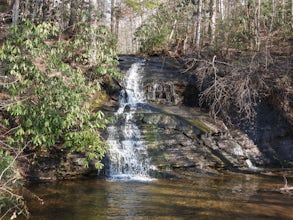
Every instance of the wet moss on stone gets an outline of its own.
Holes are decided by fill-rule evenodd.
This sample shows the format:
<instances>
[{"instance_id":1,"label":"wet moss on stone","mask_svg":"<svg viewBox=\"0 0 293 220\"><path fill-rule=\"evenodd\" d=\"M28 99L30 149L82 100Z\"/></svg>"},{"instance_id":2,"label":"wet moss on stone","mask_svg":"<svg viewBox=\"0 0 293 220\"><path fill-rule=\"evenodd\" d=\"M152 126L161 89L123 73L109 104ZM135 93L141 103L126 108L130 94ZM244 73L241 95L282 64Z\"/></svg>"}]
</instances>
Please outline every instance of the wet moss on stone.
<instances>
[{"instance_id":1,"label":"wet moss on stone","mask_svg":"<svg viewBox=\"0 0 293 220\"><path fill-rule=\"evenodd\" d=\"M198 128L201 132L206 133L210 133L211 131L207 125L199 119L197 118L191 118L187 119L191 124L192 125Z\"/></svg>"}]
</instances>

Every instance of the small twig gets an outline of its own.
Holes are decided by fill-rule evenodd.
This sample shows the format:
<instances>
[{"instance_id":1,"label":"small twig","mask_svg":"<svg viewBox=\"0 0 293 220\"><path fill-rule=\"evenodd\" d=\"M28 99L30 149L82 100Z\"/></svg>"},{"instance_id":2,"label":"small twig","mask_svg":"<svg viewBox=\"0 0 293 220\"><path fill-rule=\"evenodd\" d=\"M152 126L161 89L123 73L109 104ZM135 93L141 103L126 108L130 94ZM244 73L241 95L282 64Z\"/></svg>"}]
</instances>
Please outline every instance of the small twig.
<instances>
[{"instance_id":1,"label":"small twig","mask_svg":"<svg viewBox=\"0 0 293 220\"><path fill-rule=\"evenodd\" d=\"M0 82L1 87L2 86L9 85L11 85L19 81L19 79L14 80L16 81L8 82L4 82L6 83Z\"/></svg>"},{"instance_id":2,"label":"small twig","mask_svg":"<svg viewBox=\"0 0 293 220\"><path fill-rule=\"evenodd\" d=\"M11 195L11 197L14 197L19 199L23 197L14 193L13 192L12 190L7 187L0 187L0 190L7 193Z\"/></svg>"},{"instance_id":3,"label":"small twig","mask_svg":"<svg viewBox=\"0 0 293 220\"><path fill-rule=\"evenodd\" d=\"M5 181L2 185L0 189L4 188L5 187L11 182L13 182L17 180L15 179L17 178L14 177L10 178L10 179Z\"/></svg>"},{"instance_id":4,"label":"small twig","mask_svg":"<svg viewBox=\"0 0 293 220\"><path fill-rule=\"evenodd\" d=\"M6 217L5 216L9 215L7 214L9 213L16 208L18 208L18 206L16 205L13 207L12 207L5 212L0 218L0 220L2 220Z\"/></svg>"},{"instance_id":5,"label":"small twig","mask_svg":"<svg viewBox=\"0 0 293 220\"><path fill-rule=\"evenodd\" d=\"M19 102L22 102L29 99L31 97L27 97L25 98L21 99L23 100L17 100L14 102L13 102L0 106L0 110L3 109L7 108L7 107L15 104Z\"/></svg>"},{"instance_id":6,"label":"small twig","mask_svg":"<svg viewBox=\"0 0 293 220\"><path fill-rule=\"evenodd\" d=\"M28 142L17 154L8 166L2 171L0 176L0 180L2 179L6 171L12 167L16 160L24 150L30 142Z\"/></svg>"},{"instance_id":7,"label":"small twig","mask_svg":"<svg viewBox=\"0 0 293 220\"><path fill-rule=\"evenodd\" d=\"M15 130L21 126L17 126L17 127L12 128L3 134L6 135L14 130Z\"/></svg>"}]
</instances>

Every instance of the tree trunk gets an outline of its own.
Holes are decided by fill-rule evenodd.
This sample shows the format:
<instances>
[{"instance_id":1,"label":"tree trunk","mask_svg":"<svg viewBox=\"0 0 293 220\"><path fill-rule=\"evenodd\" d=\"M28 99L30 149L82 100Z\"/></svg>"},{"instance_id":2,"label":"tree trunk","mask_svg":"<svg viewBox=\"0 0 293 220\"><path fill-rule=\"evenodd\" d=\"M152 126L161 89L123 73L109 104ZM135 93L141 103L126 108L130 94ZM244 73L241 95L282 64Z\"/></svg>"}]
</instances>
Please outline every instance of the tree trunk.
<instances>
[{"instance_id":1,"label":"tree trunk","mask_svg":"<svg viewBox=\"0 0 293 220\"><path fill-rule=\"evenodd\" d=\"M26 0L24 5L24 9L23 14L24 19L28 19L29 17L30 12L29 9L30 3L29 5L30 1L28 0Z\"/></svg>"},{"instance_id":2,"label":"tree trunk","mask_svg":"<svg viewBox=\"0 0 293 220\"><path fill-rule=\"evenodd\" d=\"M276 10L275 0L271 0L272 10L272 14L269 28L267 36L267 39L270 39L271 32L272 32L275 20Z\"/></svg>"},{"instance_id":3,"label":"tree trunk","mask_svg":"<svg viewBox=\"0 0 293 220\"><path fill-rule=\"evenodd\" d=\"M285 0L282 0L282 7L281 5L282 9L282 13L281 11L282 15L282 23L285 23L285 16L286 18L285 14L286 12L285 11L285 7L286 3L285 5Z\"/></svg>"},{"instance_id":4,"label":"tree trunk","mask_svg":"<svg viewBox=\"0 0 293 220\"><path fill-rule=\"evenodd\" d=\"M98 18L97 20L105 22L106 6L105 0L98 0L97 2L96 11L97 15L98 13Z\"/></svg>"},{"instance_id":5,"label":"tree trunk","mask_svg":"<svg viewBox=\"0 0 293 220\"><path fill-rule=\"evenodd\" d=\"M219 7L220 17L222 21L225 17L224 6L224 0L219 0Z\"/></svg>"},{"instance_id":6,"label":"tree trunk","mask_svg":"<svg viewBox=\"0 0 293 220\"><path fill-rule=\"evenodd\" d=\"M70 7L70 15L68 25L68 30L70 35L73 34L74 30L74 27L76 22L77 16L77 12L78 4L77 0L71 0Z\"/></svg>"},{"instance_id":7,"label":"tree trunk","mask_svg":"<svg viewBox=\"0 0 293 220\"><path fill-rule=\"evenodd\" d=\"M254 22L254 26L255 38L255 42L257 51L261 50L260 49L260 43L261 45L260 38L260 21L261 5L261 0L258 0L258 4L255 11Z\"/></svg>"},{"instance_id":8,"label":"tree trunk","mask_svg":"<svg viewBox=\"0 0 293 220\"><path fill-rule=\"evenodd\" d=\"M92 47L91 50L92 50L92 54L90 58L90 64L95 66L97 58L97 53L96 36L96 31L98 26L97 21L97 17L96 15L98 7L98 0L90 0L89 2L89 6L90 24L91 31L90 35Z\"/></svg>"},{"instance_id":9,"label":"tree trunk","mask_svg":"<svg viewBox=\"0 0 293 220\"><path fill-rule=\"evenodd\" d=\"M43 0L42 11L43 17L43 21L47 22L45 21L49 20L47 19L50 18L50 0Z\"/></svg>"},{"instance_id":10,"label":"tree trunk","mask_svg":"<svg viewBox=\"0 0 293 220\"><path fill-rule=\"evenodd\" d=\"M114 33L115 29L115 0L111 0L111 12L110 17L111 15L110 20L111 20L110 23L111 21L110 27L111 33Z\"/></svg>"},{"instance_id":11,"label":"tree trunk","mask_svg":"<svg viewBox=\"0 0 293 220\"><path fill-rule=\"evenodd\" d=\"M173 25L172 24L172 29L170 34L169 36L169 40L171 43L172 38L173 38L177 23L177 19L175 19Z\"/></svg>"},{"instance_id":12,"label":"tree trunk","mask_svg":"<svg viewBox=\"0 0 293 220\"><path fill-rule=\"evenodd\" d=\"M15 26L18 22L19 18L19 0L15 0L13 6L13 10L12 21Z\"/></svg>"},{"instance_id":13,"label":"tree trunk","mask_svg":"<svg viewBox=\"0 0 293 220\"><path fill-rule=\"evenodd\" d=\"M37 13L39 9L41 2L41 0L36 0L34 5L33 8L32 19L31 17L32 21L34 21L37 15Z\"/></svg>"},{"instance_id":14,"label":"tree trunk","mask_svg":"<svg viewBox=\"0 0 293 220\"><path fill-rule=\"evenodd\" d=\"M198 0L198 4L196 20L196 27L194 35L193 42L195 42L196 47L198 48L200 47L201 33L201 28L202 12L202 2L203 4L202 0Z\"/></svg>"},{"instance_id":15,"label":"tree trunk","mask_svg":"<svg viewBox=\"0 0 293 220\"><path fill-rule=\"evenodd\" d=\"M265 50L266 54L265 58L266 62L266 70L268 67L269 63L268 58L270 53L271 41L271 36L273 29L273 28L275 21L276 9L275 0L271 0L272 10L272 15L268 31L266 38L266 45Z\"/></svg>"},{"instance_id":16,"label":"tree trunk","mask_svg":"<svg viewBox=\"0 0 293 220\"><path fill-rule=\"evenodd\" d=\"M252 18L251 11L253 10L252 7L253 9L252 2L249 0L248 0L246 4L247 8L247 12L246 10L247 16L247 30L249 33L253 33L252 22ZM253 43L254 39L251 37L249 37L250 44L250 48L252 49L254 45L254 41Z\"/></svg>"},{"instance_id":17,"label":"tree trunk","mask_svg":"<svg viewBox=\"0 0 293 220\"><path fill-rule=\"evenodd\" d=\"M293 29L293 0L291 0L291 25Z\"/></svg>"},{"instance_id":18,"label":"tree trunk","mask_svg":"<svg viewBox=\"0 0 293 220\"><path fill-rule=\"evenodd\" d=\"M121 2L119 2L116 7L117 9L115 11L115 34L117 38L118 41L119 35L119 29L121 14L122 13L121 10L122 10L121 7Z\"/></svg>"},{"instance_id":19,"label":"tree trunk","mask_svg":"<svg viewBox=\"0 0 293 220\"><path fill-rule=\"evenodd\" d=\"M216 0L210 0L210 44L213 45L215 44L215 40L216 24Z\"/></svg>"}]
</instances>

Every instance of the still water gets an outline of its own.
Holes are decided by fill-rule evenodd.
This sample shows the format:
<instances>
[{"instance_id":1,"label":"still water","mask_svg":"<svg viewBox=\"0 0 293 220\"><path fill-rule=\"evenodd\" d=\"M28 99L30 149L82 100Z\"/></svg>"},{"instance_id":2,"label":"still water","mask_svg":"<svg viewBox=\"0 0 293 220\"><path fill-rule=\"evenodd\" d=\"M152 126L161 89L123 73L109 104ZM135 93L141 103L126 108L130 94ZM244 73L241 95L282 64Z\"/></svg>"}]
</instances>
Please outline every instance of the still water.
<instances>
[{"instance_id":1,"label":"still water","mask_svg":"<svg viewBox=\"0 0 293 220\"><path fill-rule=\"evenodd\" d=\"M46 202L42 205L36 202L31 202L29 206L31 210L31 219L42 220L88 220L111 219L205 219L293 219L293 196L280 194L277 189L284 186L282 177L261 177L253 175L242 175L229 175L218 177L201 177L185 180L158 180L146 182L109 181L98 179L74 181L68 181L56 183L34 185L29 188ZM293 180L289 179L289 184Z\"/></svg>"}]
</instances>

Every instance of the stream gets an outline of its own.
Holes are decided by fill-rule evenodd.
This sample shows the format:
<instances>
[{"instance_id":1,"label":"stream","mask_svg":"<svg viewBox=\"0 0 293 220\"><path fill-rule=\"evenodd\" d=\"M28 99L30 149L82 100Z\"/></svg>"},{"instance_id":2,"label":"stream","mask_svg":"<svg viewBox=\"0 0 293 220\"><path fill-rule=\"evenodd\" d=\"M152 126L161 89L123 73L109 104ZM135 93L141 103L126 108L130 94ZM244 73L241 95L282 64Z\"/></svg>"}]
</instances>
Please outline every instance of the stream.
<instances>
[{"instance_id":1,"label":"stream","mask_svg":"<svg viewBox=\"0 0 293 220\"><path fill-rule=\"evenodd\" d=\"M268 177L262 177L255 175L234 174L214 177L199 177L191 179L178 180L168 180L164 179L146 182L138 181L112 181L101 179L96 179L32 185L29 188L46 202L42 205L35 201L30 201L29 206L31 213L31 219L40 220L77 220L122 219L223 219L293 219L293 198L287 195L280 194L277 190L284 185L282 176ZM288 179L289 184L293 182L293 179Z\"/></svg>"}]
</instances>

